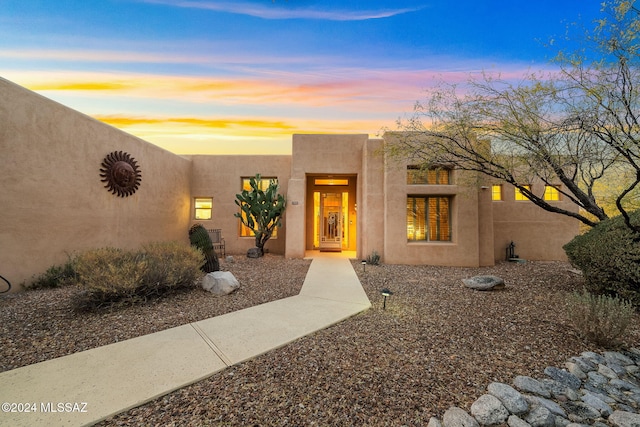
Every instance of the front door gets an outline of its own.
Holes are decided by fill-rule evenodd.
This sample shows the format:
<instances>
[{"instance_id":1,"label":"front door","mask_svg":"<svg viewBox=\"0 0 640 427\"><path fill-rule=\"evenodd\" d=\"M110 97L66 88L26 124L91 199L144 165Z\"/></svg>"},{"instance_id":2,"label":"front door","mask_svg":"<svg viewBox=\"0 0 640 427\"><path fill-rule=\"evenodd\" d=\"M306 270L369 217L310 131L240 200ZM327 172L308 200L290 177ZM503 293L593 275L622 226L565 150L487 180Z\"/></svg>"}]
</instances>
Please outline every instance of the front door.
<instances>
[{"instance_id":1,"label":"front door","mask_svg":"<svg viewBox=\"0 0 640 427\"><path fill-rule=\"evenodd\" d=\"M336 193L322 192L320 195L320 214L318 219L320 223L318 228L320 232L319 247L320 251L342 251L342 193Z\"/></svg>"}]
</instances>

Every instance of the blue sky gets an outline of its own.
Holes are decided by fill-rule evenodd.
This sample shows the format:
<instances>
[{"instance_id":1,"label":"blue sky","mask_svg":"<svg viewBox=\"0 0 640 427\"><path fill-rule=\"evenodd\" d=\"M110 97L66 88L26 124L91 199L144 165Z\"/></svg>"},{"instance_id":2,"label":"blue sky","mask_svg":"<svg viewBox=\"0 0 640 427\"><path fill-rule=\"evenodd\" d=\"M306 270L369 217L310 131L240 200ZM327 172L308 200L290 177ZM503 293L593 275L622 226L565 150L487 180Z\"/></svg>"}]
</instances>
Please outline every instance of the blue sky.
<instances>
[{"instance_id":1,"label":"blue sky","mask_svg":"<svg viewBox=\"0 0 640 427\"><path fill-rule=\"evenodd\" d=\"M577 22L588 28L599 15L600 2L580 0L547 1L389 0L350 1L136 0L0 0L0 76L179 154L206 153L289 153L292 133L367 133L374 137L384 127L393 128L397 118L410 113L416 101L424 99L426 90L440 81L464 82L470 73L485 71L516 77L529 70L549 69L548 59L556 53L547 42L562 39L569 24Z\"/></svg>"}]
</instances>

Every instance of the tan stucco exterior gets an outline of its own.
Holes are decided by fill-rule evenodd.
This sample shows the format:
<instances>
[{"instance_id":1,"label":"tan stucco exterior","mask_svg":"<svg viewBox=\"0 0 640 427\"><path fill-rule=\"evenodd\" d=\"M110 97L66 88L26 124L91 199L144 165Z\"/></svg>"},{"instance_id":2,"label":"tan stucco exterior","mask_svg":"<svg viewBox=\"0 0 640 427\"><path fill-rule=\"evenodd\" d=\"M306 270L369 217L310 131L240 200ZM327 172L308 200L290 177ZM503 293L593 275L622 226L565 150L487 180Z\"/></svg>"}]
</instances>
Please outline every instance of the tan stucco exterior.
<instances>
[{"instance_id":1,"label":"tan stucco exterior","mask_svg":"<svg viewBox=\"0 0 640 427\"><path fill-rule=\"evenodd\" d=\"M65 263L69 254L91 248L110 246L133 248L152 241L188 240L189 215L191 194L191 162L0 78L0 205L0 274L10 280L15 287L46 271L51 265ZM100 168L104 157L112 151L123 151L130 154L139 164L143 177L137 193L125 198L115 196L105 189L100 177Z\"/></svg>"},{"instance_id":2,"label":"tan stucco exterior","mask_svg":"<svg viewBox=\"0 0 640 427\"><path fill-rule=\"evenodd\" d=\"M265 177L278 179L280 190L287 197L287 209L278 235L267 243L266 250L292 257L304 257L307 250L316 249L314 223L318 216L314 206L314 193L320 194L330 188L338 194L344 194L344 250L355 251L357 258L365 258L376 250L386 263L464 266L485 266L505 258L505 247L513 240L521 258L536 260L566 259L561 246L578 233L578 222L570 218L547 212L529 202L513 201L513 188L505 185L503 201L492 201L489 181L454 170L450 185L407 185L407 162L387 159L384 153L385 139L371 139L366 135L293 135L291 155L210 155L178 156L0 78L0 163L3 173L0 179L0 273L16 286L66 260L68 255L90 248L109 246L131 248L153 241L177 240L188 242L188 228L196 222L222 230L228 254L241 254L254 245L253 237L241 237L234 196L241 191L242 180L258 173ZM447 196L451 201L451 242L408 242L407 237L407 198L411 196L437 196ZM136 159L142 172L141 187L130 197L117 197L105 189L98 173L104 156L113 151L124 151ZM194 199L200 197L213 198L212 219L195 220ZM345 179L336 187L322 187L315 179ZM571 209L571 203L558 201L563 207Z\"/></svg>"},{"instance_id":3,"label":"tan stucco exterior","mask_svg":"<svg viewBox=\"0 0 640 427\"><path fill-rule=\"evenodd\" d=\"M281 193L287 194L291 167L291 156L279 155L268 156L264 155L198 155L189 157L192 162L192 197L209 197L213 198L212 220L195 220L193 202L190 214L190 224L200 223L208 229L221 229L225 240L226 252L234 254L244 253L250 248L255 246L255 237L239 237L240 224L234 213L238 212L238 208L235 203L236 195L241 192L242 179L253 177L258 173L265 178L277 178ZM270 239L265 248L271 252L284 254L287 231L286 216L282 221L283 227L278 230L277 237Z\"/></svg>"}]
</instances>

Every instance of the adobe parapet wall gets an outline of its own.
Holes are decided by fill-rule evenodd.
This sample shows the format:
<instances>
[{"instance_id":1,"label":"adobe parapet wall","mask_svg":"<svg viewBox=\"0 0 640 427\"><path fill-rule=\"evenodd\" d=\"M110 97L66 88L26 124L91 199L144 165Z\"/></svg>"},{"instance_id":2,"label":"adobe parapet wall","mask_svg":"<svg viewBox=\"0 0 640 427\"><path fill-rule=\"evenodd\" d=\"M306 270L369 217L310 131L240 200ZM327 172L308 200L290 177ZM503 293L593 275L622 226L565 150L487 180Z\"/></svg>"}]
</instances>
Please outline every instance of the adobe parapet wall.
<instances>
[{"instance_id":1,"label":"adobe parapet wall","mask_svg":"<svg viewBox=\"0 0 640 427\"><path fill-rule=\"evenodd\" d=\"M69 254L91 248L110 246L133 248L149 242L175 240L188 242L191 162L185 159L5 80L0 78L0 200L0 274L12 282L15 288L54 265L65 262ZM138 190L128 197L119 197L106 190L100 176L100 168L104 157L112 151L123 151L133 157L140 167L142 180Z\"/></svg>"}]
</instances>

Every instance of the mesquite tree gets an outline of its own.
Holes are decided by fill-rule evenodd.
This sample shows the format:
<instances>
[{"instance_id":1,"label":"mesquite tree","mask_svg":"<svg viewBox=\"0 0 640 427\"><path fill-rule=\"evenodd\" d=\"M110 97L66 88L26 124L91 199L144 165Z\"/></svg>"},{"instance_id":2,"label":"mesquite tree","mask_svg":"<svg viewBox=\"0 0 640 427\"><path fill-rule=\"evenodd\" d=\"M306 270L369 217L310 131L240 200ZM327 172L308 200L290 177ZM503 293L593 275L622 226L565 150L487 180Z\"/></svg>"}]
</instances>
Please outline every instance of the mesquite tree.
<instances>
[{"instance_id":1,"label":"mesquite tree","mask_svg":"<svg viewBox=\"0 0 640 427\"><path fill-rule=\"evenodd\" d=\"M516 82L484 74L479 78L472 78L467 86L443 85L433 90L427 102L418 104L413 117L399 123L399 132L391 137L390 153L408 157L424 166L445 165L462 170L474 171L515 186L534 203L548 211L573 217L591 227L612 215L621 214L628 228L640 233L640 224L632 222L628 212L638 208L640 177L640 11L634 5L635 1L611 0L602 3L603 18L597 21L594 29L581 36L585 49L570 53L560 52L554 63L556 70L546 73L532 73ZM551 186L558 186L561 194L580 208L577 212L547 202L541 194L533 193L527 185L537 180ZM613 200L615 206L606 211L605 200Z\"/></svg>"},{"instance_id":2,"label":"mesquite tree","mask_svg":"<svg viewBox=\"0 0 640 427\"><path fill-rule=\"evenodd\" d=\"M281 226L281 219L284 214L286 206L286 201L284 197L278 193L279 186L276 180L271 179L268 186L265 191L261 187L262 180L260 174L256 174L255 177L250 178L250 184L251 190L243 190L241 194L236 194L236 198L235 202L242 211L233 215L238 217L245 226L252 230L255 236L255 245L259 250L260 257L264 254L264 246L271 237L276 228Z\"/></svg>"}]
</instances>

